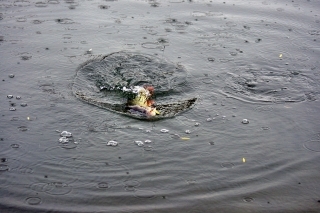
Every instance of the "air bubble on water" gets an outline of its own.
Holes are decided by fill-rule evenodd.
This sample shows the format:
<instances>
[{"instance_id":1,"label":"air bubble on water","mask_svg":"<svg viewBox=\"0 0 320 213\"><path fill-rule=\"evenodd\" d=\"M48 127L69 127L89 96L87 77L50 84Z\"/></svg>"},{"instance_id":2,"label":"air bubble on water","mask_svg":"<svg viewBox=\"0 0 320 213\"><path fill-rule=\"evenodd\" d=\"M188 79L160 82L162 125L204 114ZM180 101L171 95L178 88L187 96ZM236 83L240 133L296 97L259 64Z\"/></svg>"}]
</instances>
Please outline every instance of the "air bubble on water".
<instances>
[{"instance_id":1,"label":"air bubble on water","mask_svg":"<svg viewBox=\"0 0 320 213\"><path fill-rule=\"evenodd\" d=\"M107 146L114 146L112 147L118 146L118 142L116 141L110 140L112 141L108 141Z\"/></svg>"},{"instance_id":2,"label":"air bubble on water","mask_svg":"<svg viewBox=\"0 0 320 213\"><path fill-rule=\"evenodd\" d=\"M189 130L185 130L186 135L187 134L190 134L192 132Z\"/></svg>"},{"instance_id":3,"label":"air bubble on water","mask_svg":"<svg viewBox=\"0 0 320 213\"><path fill-rule=\"evenodd\" d=\"M207 118L206 121L208 122L210 122L214 119L210 118Z\"/></svg>"},{"instance_id":4,"label":"air bubble on water","mask_svg":"<svg viewBox=\"0 0 320 213\"><path fill-rule=\"evenodd\" d=\"M249 122L249 120L247 119L243 119L242 122L244 124L248 124Z\"/></svg>"},{"instance_id":5,"label":"air bubble on water","mask_svg":"<svg viewBox=\"0 0 320 213\"><path fill-rule=\"evenodd\" d=\"M11 144L11 148L12 148L16 149L20 147L20 145L18 144Z\"/></svg>"},{"instance_id":6,"label":"air bubble on water","mask_svg":"<svg viewBox=\"0 0 320 213\"><path fill-rule=\"evenodd\" d=\"M16 111L16 108L14 107L10 107L9 110L12 111Z\"/></svg>"},{"instance_id":7,"label":"air bubble on water","mask_svg":"<svg viewBox=\"0 0 320 213\"><path fill-rule=\"evenodd\" d=\"M195 122L195 126L199 126L201 124L197 122L196 124Z\"/></svg>"},{"instance_id":8,"label":"air bubble on water","mask_svg":"<svg viewBox=\"0 0 320 213\"><path fill-rule=\"evenodd\" d=\"M62 131L60 135L63 137L72 137L72 133L71 132L63 131Z\"/></svg>"},{"instance_id":9,"label":"air bubble on water","mask_svg":"<svg viewBox=\"0 0 320 213\"><path fill-rule=\"evenodd\" d=\"M13 97L13 95L7 95L7 98L12 99Z\"/></svg>"},{"instance_id":10,"label":"air bubble on water","mask_svg":"<svg viewBox=\"0 0 320 213\"><path fill-rule=\"evenodd\" d=\"M16 76L13 74L9 74L9 78L14 78Z\"/></svg>"},{"instance_id":11,"label":"air bubble on water","mask_svg":"<svg viewBox=\"0 0 320 213\"><path fill-rule=\"evenodd\" d=\"M27 103L22 103L20 104L22 107L26 107L27 105Z\"/></svg>"},{"instance_id":12,"label":"air bubble on water","mask_svg":"<svg viewBox=\"0 0 320 213\"><path fill-rule=\"evenodd\" d=\"M169 132L169 130L165 129L163 129L159 130L163 133L165 133Z\"/></svg>"},{"instance_id":13,"label":"air bubble on water","mask_svg":"<svg viewBox=\"0 0 320 213\"><path fill-rule=\"evenodd\" d=\"M65 144L63 143L68 143L69 141L70 140L66 137L61 137L59 140L59 142Z\"/></svg>"},{"instance_id":14,"label":"air bubble on water","mask_svg":"<svg viewBox=\"0 0 320 213\"><path fill-rule=\"evenodd\" d=\"M152 141L147 139L147 141L146 139L144 143L151 143Z\"/></svg>"},{"instance_id":15,"label":"air bubble on water","mask_svg":"<svg viewBox=\"0 0 320 213\"><path fill-rule=\"evenodd\" d=\"M135 141L135 144L141 147L142 146L144 146L144 143L141 141Z\"/></svg>"},{"instance_id":16,"label":"air bubble on water","mask_svg":"<svg viewBox=\"0 0 320 213\"><path fill-rule=\"evenodd\" d=\"M21 99L21 96L16 96L16 99L19 100Z\"/></svg>"}]
</instances>

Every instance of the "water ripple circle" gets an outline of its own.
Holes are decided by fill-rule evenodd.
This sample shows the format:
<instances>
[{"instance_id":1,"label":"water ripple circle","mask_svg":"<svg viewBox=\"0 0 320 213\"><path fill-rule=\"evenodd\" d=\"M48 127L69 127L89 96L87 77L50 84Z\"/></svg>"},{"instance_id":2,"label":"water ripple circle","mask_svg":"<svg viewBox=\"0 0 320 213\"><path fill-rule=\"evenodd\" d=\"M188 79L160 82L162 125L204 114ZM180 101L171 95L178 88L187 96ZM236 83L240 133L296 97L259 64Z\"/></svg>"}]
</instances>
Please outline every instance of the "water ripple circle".
<instances>
[{"instance_id":1,"label":"water ripple circle","mask_svg":"<svg viewBox=\"0 0 320 213\"><path fill-rule=\"evenodd\" d=\"M231 73L231 72L219 76L225 81L225 86L219 91L222 93L230 97L247 102L264 103L278 103L293 102L312 101L316 99L311 95L318 92L319 88L318 87L317 79L301 70L288 70L274 71L249 70Z\"/></svg>"},{"instance_id":2,"label":"water ripple circle","mask_svg":"<svg viewBox=\"0 0 320 213\"><path fill-rule=\"evenodd\" d=\"M118 111L126 102L126 97L123 91L124 87L128 88L135 86L152 85L155 90L155 96L157 103L162 102L169 102L166 100L174 100L176 103L186 98L182 96L191 91L192 86L187 83L187 72L184 67L153 55L122 51L103 56L98 56L80 65L76 73L72 86L72 90L75 96L81 100L94 105L113 111ZM162 117L170 117L166 112Z\"/></svg>"},{"instance_id":3,"label":"water ripple circle","mask_svg":"<svg viewBox=\"0 0 320 213\"><path fill-rule=\"evenodd\" d=\"M72 86L73 93L77 95L77 94L81 93L97 100L108 101L111 103L123 103L123 98L117 94L116 95L117 88L121 89L125 87L135 86L148 84L154 86L156 95L158 96L175 93L180 93L188 88L186 84L187 72L183 66L175 64L164 59L151 55L138 53L124 52L118 52L103 56L99 56L82 64L78 69Z\"/></svg>"}]
</instances>

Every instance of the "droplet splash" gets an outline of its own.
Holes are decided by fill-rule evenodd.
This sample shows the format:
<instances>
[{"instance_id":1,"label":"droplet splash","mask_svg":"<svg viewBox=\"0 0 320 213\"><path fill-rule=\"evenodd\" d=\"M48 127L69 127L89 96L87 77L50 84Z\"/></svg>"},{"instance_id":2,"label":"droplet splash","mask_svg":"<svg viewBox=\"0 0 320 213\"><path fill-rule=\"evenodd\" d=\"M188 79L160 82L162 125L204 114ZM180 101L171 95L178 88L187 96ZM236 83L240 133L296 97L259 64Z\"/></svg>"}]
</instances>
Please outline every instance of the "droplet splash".
<instances>
[{"instance_id":1,"label":"droplet splash","mask_svg":"<svg viewBox=\"0 0 320 213\"><path fill-rule=\"evenodd\" d=\"M165 133L169 132L169 130L165 129L163 129L159 130L163 133Z\"/></svg>"},{"instance_id":2,"label":"droplet splash","mask_svg":"<svg viewBox=\"0 0 320 213\"><path fill-rule=\"evenodd\" d=\"M242 122L244 124L249 124L249 120L247 119L243 119Z\"/></svg>"},{"instance_id":3,"label":"droplet splash","mask_svg":"<svg viewBox=\"0 0 320 213\"><path fill-rule=\"evenodd\" d=\"M144 143L141 141L135 141L135 144L141 147L142 146L144 146Z\"/></svg>"},{"instance_id":4,"label":"droplet splash","mask_svg":"<svg viewBox=\"0 0 320 213\"><path fill-rule=\"evenodd\" d=\"M62 131L60 135L63 137L72 137L72 133L71 132L63 131Z\"/></svg>"},{"instance_id":5,"label":"droplet splash","mask_svg":"<svg viewBox=\"0 0 320 213\"><path fill-rule=\"evenodd\" d=\"M18 144L11 144L11 148L12 148L16 149L20 147L20 145Z\"/></svg>"},{"instance_id":6,"label":"droplet splash","mask_svg":"<svg viewBox=\"0 0 320 213\"><path fill-rule=\"evenodd\" d=\"M108 141L107 146L114 146L112 147L118 146L118 142L116 141L110 140L112 141Z\"/></svg>"}]
</instances>

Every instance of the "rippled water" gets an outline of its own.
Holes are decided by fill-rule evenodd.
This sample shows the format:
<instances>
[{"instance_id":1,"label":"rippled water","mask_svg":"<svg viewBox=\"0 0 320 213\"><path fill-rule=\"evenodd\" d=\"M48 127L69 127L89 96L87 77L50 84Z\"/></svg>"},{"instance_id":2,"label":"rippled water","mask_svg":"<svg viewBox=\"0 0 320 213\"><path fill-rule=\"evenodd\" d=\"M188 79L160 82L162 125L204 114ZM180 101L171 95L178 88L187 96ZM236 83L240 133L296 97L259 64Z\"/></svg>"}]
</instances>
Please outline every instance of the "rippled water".
<instances>
[{"instance_id":1,"label":"rippled water","mask_svg":"<svg viewBox=\"0 0 320 213\"><path fill-rule=\"evenodd\" d=\"M319 69L320 3L314 0L276 1L181 1L177 0L161 1L59 0L38 1L28 0L2 0L0 4L1 89L0 156L0 208L2 212L190 212L318 212L320 207L320 174L318 165L320 156L319 102L320 82ZM183 67L183 73L175 85L158 79L172 79L163 72L153 84L172 91L158 97L162 101L173 102L192 97L199 98L194 108L174 118L151 122L142 121L120 115L83 102L75 97L72 91L76 82L77 87L81 89L81 82L76 80L79 66L116 52L128 52L170 62L172 67ZM83 82L83 90L96 90L90 78ZM145 73L137 67L124 73L129 76L137 72L139 79ZM147 81L152 81L153 74L149 74Z\"/></svg>"}]
</instances>

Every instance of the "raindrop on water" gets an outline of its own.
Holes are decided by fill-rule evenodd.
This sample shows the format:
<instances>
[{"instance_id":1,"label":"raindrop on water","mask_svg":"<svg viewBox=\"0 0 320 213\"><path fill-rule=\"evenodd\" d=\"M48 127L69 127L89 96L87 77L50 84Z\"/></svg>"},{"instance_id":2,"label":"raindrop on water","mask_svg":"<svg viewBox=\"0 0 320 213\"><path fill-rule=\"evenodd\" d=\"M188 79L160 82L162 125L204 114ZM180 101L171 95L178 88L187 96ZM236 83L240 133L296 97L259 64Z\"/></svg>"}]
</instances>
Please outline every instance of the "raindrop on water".
<instances>
[{"instance_id":1,"label":"raindrop on water","mask_svg":"<svg viewBox=\"0 0 320 213\"><path fill-rule=\"evenodd\" d=\"M107 146L113 146L114 147L118 145L118 142L116 141L110 140L112 141L108 141Z\"/></svg>"},{"instance_id":2,"label":"raindrop on water","mask_svg":"<svg viewBox=\"0 0 320 213\"><path fill-rule=\"evenodd\" d=\"M144 143L141 141L135 141L135 144L139 146L144 146Z\"/></svg>"},{"instance_id":3,"label":"raindrop on water","mask_svg":"<svg viewBox=\"0 0 320 213\"><path fill-rule=\"evenodd\" d=\"M11 148L12 148L16 149L20 147L20 145L18 144L11 144Z\"/></svg>"},{"instance_id":4,"label":"raindrop on water","mask_svg":"<svg viewBox=\"0 0 320 213\"><path fill-rule=\"evenodd\" d=\"M243 119L242 122L244 124L248 124L249 122L249 120L247 119Z\"/></svg>"},{"instance_id":5,"label":"raindrop on water","mask_svg":"<svg viewBox=\"0 0 320 213\"><path fill-rule=\"evenodd\" d=\"M144 150L147 151L152 151L153 149L153 147L151 146L144 146Z\"/></svg>"},{"instance_id":6,"label":"raindrop on water","mask_svg":"<svg viewBox=\"0 0 320 213\"><path fill-rule=\"evenodd\" d=\"M7 95L7 98L12 99L13 97L13 95Z\"/></svg>"},{"instance_id":7,"label":"raindrop on water","mask_svg":"<svg viewBox=\"0 0 320 213\"><path fill-rule=\"evenodd\" d=\"M0 171L8 171L9 170L9 166L5 164L0 164Z\"/></svg>"},{"instance_id":8,"label":"raindrop on water","mask_svg":"<svg viewBox=\"0 0 320 213\"><path fill-rule=\"evenodd\" d=\"M28 197L26 200L26 202L30 205L39 205L41 202L41 198L37 197Z\"/></svg>"},{"instance_id":9,"label":"raindrop on water","mask_svg":"<svg viewBox=\"0 0 320 213\"><path fill-rule=\"evenodd\" d=\"M214 62L215 60L215 58L209 57L208 58L209 63L210 62Z\"/></svg>"},{"instance_id":10,"label":"raindrop on water","mask_svg":"<svg viewBox=\"0 0 320 213\"><path fill-rule=\"evenodd\" d=\"M16 111L16 108L12 107L10 107L9 110L12 111Z\"/></svg>"},{"instance_id":11,"label":"raindrop on water","mask_svg":"<svg viewBox=\"0 0 320 213\"><path fill-rule=\"evenodd\" d=\"M109 184L106 182L102 182L98 183L97 187L101 189L105 189L110 188Z\"/></svg>"},{"instance_id":12,"label":"raindrop on water","mask_svg":"<svg viewBox=\"0 0 320 213\"><path fill-rule=\"evenodd\" d=\"M189 130L185 130L186 135L187 134L190 134L192 132Z\"/></svg>"},{"instance_id":13,"label":"raindrop on water","mask_svg":"<svg viewBox=\"0 0 320 213\"><path fill-rule=\"evenodd\" d=\"M246 202L253 202L254 199L251 197L246 197L242 199Z\"/></svg>"},{"instance_id":14,"label":"raindrop on water","mask_svg":"<svg viewBox=\"0 0 320 213\"><path fill-rule=\"evenodd\" d=\"M9 74L9 78L14 78L15 75L13 74Z\"/></svg>"},{"instance_id":15,"label":"raindrop on water","mask_svg":"<svg viewBox=\"0 0 320 213\"><path fill-rule=\"evenodd\" d=\"M63 131L62 131L60 135L63 137L72 137L72 133L71 132Z\"/></svg>"},{"instance_id":16,"label":"raindrop on water","mask_svg":"<svg viewBox=\"0 0 320 213\"><path fill-rule=\"evenodd\" d=\"M145 139L145 143L151 143L152 141L147 139L146 141Z\"/></svg>"},{"instance_id":17,"label":"raindrop on water","mask_svg":"<svg viewBox=\"0 0 320 213\"><path fill-rule=\"evenodd\" d=\"M159 130L163 133L165 133L169 132L169 130L165 129L163 129Z\"/></svg>"}]
</instances>

